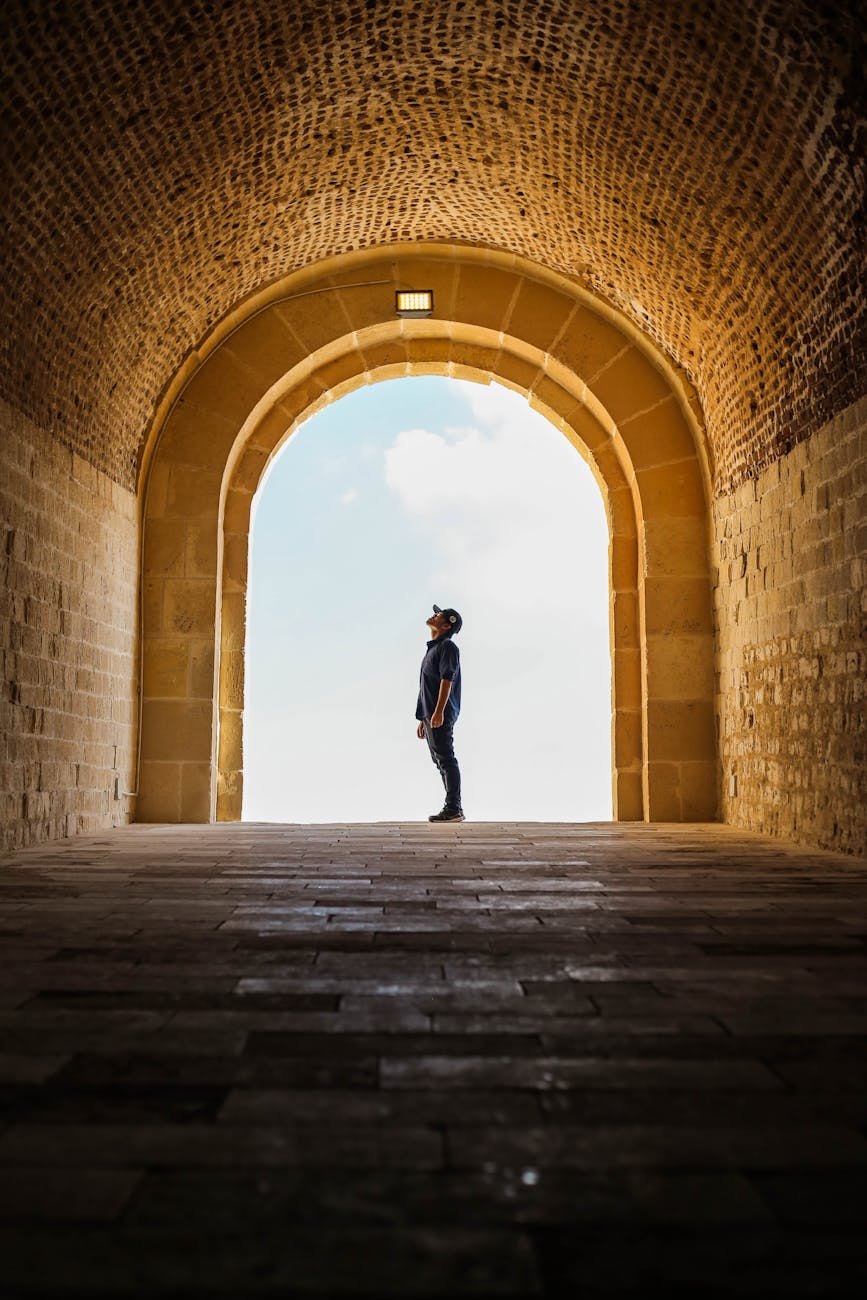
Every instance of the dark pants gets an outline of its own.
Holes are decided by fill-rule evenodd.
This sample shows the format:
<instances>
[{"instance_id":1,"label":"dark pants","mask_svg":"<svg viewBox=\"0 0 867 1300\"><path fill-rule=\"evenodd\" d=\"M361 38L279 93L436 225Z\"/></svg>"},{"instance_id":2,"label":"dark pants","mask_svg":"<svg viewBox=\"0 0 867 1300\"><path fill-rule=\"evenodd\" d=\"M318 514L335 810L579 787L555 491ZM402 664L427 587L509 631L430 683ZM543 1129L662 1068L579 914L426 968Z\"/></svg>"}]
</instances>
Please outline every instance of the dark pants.
<instances>
[{"instance_id":1,"label":"dark pants","mask_svg":"<svg viewBox=\"0 0 867 1300\"><path fill-rule=\"evenodd\" d=\"M425 736L432 759L439 771L445 788L445 809L451 812L461 812L461 781L460 772L454 749L453 737L454 723L444 722L441 727L433 728L429 719L424 719L423 723Z\"/></svg>"}]
</instances>

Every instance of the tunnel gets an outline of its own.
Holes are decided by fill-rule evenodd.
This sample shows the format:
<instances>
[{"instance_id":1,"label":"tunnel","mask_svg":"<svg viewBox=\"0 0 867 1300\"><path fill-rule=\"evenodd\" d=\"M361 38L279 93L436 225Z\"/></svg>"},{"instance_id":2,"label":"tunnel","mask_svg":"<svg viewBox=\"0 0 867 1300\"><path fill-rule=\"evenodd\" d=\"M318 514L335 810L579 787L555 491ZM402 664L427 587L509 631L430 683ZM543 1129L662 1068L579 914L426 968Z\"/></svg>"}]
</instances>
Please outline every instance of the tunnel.
<instances>
[{"instance_id":1,"label":"tunnel","mask_svg":"<svg viewBox=\"0 0 867 1300\"><path fill-rule=\"evenodd\" d=\"M864 13L860 3L584 0L190 0L12 0L4 7L4 269L0 460L4 973L0 1163L10 1189L0 1202L15 1294L638 1295L653 1275L679 1293L824 1295L865 1273L848 1208L863 1194L863 866L867 837L864 695L865 556ZM505 384L547 417L593 469L608 514L613 821L607 824L277 827L242 824L246 605L251 502L275 455L313 413L363 385L419 374ZM432 291L427 315L399 315L397 293Z\"/></svg>"}]
</instances>

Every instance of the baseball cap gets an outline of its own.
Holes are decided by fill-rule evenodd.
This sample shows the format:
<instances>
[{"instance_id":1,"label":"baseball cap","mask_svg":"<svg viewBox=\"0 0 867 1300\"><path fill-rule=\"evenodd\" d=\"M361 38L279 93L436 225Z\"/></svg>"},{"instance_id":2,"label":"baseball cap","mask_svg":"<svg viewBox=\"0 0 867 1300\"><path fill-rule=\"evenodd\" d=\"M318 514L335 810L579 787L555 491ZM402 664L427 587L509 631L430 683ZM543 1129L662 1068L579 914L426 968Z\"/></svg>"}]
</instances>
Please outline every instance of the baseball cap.
<instances>
[{"instance_id":1,"label":"baseball cap","mask_svg":"<svg viewBox=\"0 0 867 1300\"><path fill-rule=\"evenodd\" d=\"M459 632L462 626L462 619L459 613L453 608L442 608L435 604L433 604L433 613L444 615L452 626L450 630L454 633Z\"/></svg>"}]
</instances>

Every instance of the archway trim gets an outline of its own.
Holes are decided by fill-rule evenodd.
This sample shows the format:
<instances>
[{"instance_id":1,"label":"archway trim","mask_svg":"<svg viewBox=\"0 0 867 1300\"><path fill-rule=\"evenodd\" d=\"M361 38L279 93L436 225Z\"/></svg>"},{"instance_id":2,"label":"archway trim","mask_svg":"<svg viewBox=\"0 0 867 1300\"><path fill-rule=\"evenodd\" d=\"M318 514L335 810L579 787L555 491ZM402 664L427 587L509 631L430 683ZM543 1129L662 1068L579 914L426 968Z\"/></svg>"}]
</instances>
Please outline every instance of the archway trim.
<instances>
[{"instance_id":1,"label":"archway trim","mask_svg":"<svg viewBox=\"0 0 867 1300\"><path fill-rule=\"evenodd\" d=\"M145 507L143 586L143 720L139 815L141 820L202 820L240 816L246 563L250 502L270 459L297 426L323 404L366 382L406 374L435 373L502 382L525 394L586 456L603 488L611 533L610 550L615 810L620 819L704 820L715 816L717 779L713 702L713 640L708 559L705 464L683 391L637 340L550 278L463 254L460 262L440 252L393 259L390 283L357 287L359 266L323 277L322 291L261 306L246 321L235 322L192 374L168 413L149 465ZM438 316L426 321L396 321L392 314L394 284L434 287Z\"/></svg>"}]
</instances>

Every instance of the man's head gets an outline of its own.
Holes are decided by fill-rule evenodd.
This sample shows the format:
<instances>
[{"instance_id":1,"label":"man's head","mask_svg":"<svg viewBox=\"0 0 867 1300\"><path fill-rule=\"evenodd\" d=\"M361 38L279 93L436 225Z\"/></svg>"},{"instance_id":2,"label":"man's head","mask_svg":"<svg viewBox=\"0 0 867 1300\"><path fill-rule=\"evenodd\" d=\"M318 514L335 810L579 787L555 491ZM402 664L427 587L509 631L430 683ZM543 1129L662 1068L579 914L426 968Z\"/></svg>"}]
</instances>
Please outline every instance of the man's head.
<instances>
[{"instance_id":1,"label":"man's head","mask_svg":"<svg viewBox=\"0 0 867 1300\"><path fill-rule=\"evenodd\" d=\"M443 609L434 604L433 609L433 615L427 619L427 624L436 639L441 636L449 636L459 632L462 626L462 619L459 613L451 608Z\"/></svg>"}]
</instances>

